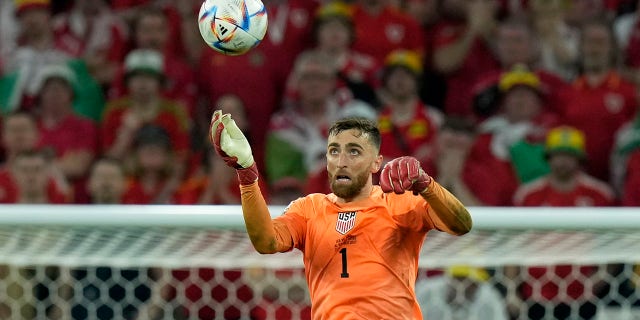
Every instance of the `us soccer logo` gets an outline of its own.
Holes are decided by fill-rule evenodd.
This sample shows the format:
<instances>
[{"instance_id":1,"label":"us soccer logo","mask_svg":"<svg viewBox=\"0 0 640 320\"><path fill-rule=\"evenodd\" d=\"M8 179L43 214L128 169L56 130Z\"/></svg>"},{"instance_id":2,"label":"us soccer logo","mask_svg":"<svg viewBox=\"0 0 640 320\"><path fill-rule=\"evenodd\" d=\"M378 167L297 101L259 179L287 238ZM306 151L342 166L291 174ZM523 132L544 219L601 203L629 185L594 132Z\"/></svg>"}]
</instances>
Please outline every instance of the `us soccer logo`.
<instances>
[{"instance_id":1,"label":"us soccer logo","mask_svg":"<svg viewBox=\"0 0 640 320\"><path fill-rule=\"evenodd\" d=\"M339 212L337 218L336 227L336 231L341 234L344 235L354 227L356 218L356 212Z\"/></svg>"}]
</instances>

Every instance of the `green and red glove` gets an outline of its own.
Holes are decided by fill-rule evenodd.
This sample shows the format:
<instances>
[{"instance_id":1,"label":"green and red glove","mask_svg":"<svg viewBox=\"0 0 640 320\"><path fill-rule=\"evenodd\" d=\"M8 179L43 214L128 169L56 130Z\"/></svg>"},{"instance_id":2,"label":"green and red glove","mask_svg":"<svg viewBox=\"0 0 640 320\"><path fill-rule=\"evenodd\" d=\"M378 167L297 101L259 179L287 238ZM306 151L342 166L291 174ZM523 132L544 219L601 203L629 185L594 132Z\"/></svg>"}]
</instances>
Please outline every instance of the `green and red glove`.
<instances>
[{"instance_id":1,"label":"green and red glove","mask_svg":"<svg viewBox=\"0 0 640 320\"><path fill-rule=\"evenodd\" d=\"M422 170L420 163L416 158L408 156L404 156L392 160L383 167L380 177L380 185L384 193L393 192L400 195L406 191L412 191L414 195L424 192L429 186L432 181L432 178Z\"/></svg>"},{"instance_id":2,"label":"green and red glove","mask_svg":"<svg viewBox=\"0 0 640 320\"><path fill-rule=\"evenodd\" d=\"M210 127L210 139L216 151L222 158L227 165L236 169L238 176L241 185L247 185L255 182L258 178L258 170L252 155L251 147L248 141L229 114L223 114L221 110L216 110L213 114Z\"/></svg>"}]
</instances>

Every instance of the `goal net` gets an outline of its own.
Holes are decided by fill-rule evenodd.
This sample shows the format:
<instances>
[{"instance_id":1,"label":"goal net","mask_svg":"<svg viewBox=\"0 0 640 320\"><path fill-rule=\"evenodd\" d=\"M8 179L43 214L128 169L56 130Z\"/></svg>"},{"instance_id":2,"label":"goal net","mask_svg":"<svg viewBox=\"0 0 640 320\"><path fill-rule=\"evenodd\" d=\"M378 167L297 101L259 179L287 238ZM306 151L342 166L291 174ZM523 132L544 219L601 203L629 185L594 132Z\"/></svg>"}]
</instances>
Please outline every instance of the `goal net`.
<instances>
[{"instance_id":1,"label":"goal net","mask_svg":"<svg viewBox=\"0 0 640 320\"><path fill-rule=\"evenodd\" d=\"M308 319L311 311L300 251L260 256L253 249L245 233L240 206L83 206L79 205L61 206L17 205L3 207L0 216L0 298L0 319ZM455 237L439 232L430 232L423 246L416 289L421 306L430 319L640 319L640 208L489 208L473 207L470 211L474 219L474 229L467 235ZM271 206L273 216L280 215L285 207Z\"/></svg>"}]
</instances>

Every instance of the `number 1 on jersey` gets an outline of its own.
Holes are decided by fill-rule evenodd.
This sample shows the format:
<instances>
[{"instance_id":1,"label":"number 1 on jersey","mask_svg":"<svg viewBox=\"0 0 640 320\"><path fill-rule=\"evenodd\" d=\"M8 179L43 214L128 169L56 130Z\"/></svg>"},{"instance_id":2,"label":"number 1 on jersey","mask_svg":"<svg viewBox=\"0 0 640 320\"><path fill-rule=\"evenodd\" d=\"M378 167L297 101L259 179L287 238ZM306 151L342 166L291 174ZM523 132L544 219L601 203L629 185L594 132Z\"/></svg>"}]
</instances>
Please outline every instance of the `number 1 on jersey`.
<instances>
[{"instance_id":1,"label":"number 1 on jersey","mask_svg":"<svg viewBox=\"0 0 640 320\"><path fill-rule=\"evenodd\" d=\"M347 271L347 250L346 248L342 248L339 252L341 253L342 263L342 269L341 278L349 278L349 274Z\"/></svg>"}]
</instances>

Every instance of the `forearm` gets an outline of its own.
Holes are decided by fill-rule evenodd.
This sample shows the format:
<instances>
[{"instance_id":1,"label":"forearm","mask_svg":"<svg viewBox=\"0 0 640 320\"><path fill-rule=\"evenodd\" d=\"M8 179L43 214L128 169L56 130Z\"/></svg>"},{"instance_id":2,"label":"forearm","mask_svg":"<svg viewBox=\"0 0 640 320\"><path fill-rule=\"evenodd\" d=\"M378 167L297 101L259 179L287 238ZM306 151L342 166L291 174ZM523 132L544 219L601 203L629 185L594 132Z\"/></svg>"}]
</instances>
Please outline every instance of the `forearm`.
<instances>
[{"instance_id":1,"label":"forearm","mask_svg":"<svg viewBox=\"0 0 640 320\"><path fill-rule=\"evenodd\" d=\"M246 185L240 184L243 215L248 235L255 249L260 253L264 254L288 251L292 245L290 237L284 236L277 232L273 222L266 203L260 189L257 180L254 183Z\"/></svg>"},{"instance_id":2,"label":"forearm","mask_svg":"<svg viewBox=\"0 0 640 320\"><path fill-rule=\"evenodd\" d=\"M436 215L431 217L435 220L436 226L444 231L457 235L461 235L470 231L472 226L472 220L470 215L466 208L457 198L435 181L432 181L429 186L421 195L428 203L431 209L430 212Z\"/></svg>"},{"instance_id":3,"label":"forearm","mask_svg":"<svg viewBox=\"0 0 640 320\"><path fill-rule=\"evenodd\" d=\"M446 74L456 71L462 64L467 56L476 36L471 30L468 30L459 40L451 44L436 51L434 55L434 66L438 72Z\"/></svg>"}]
</instances>

